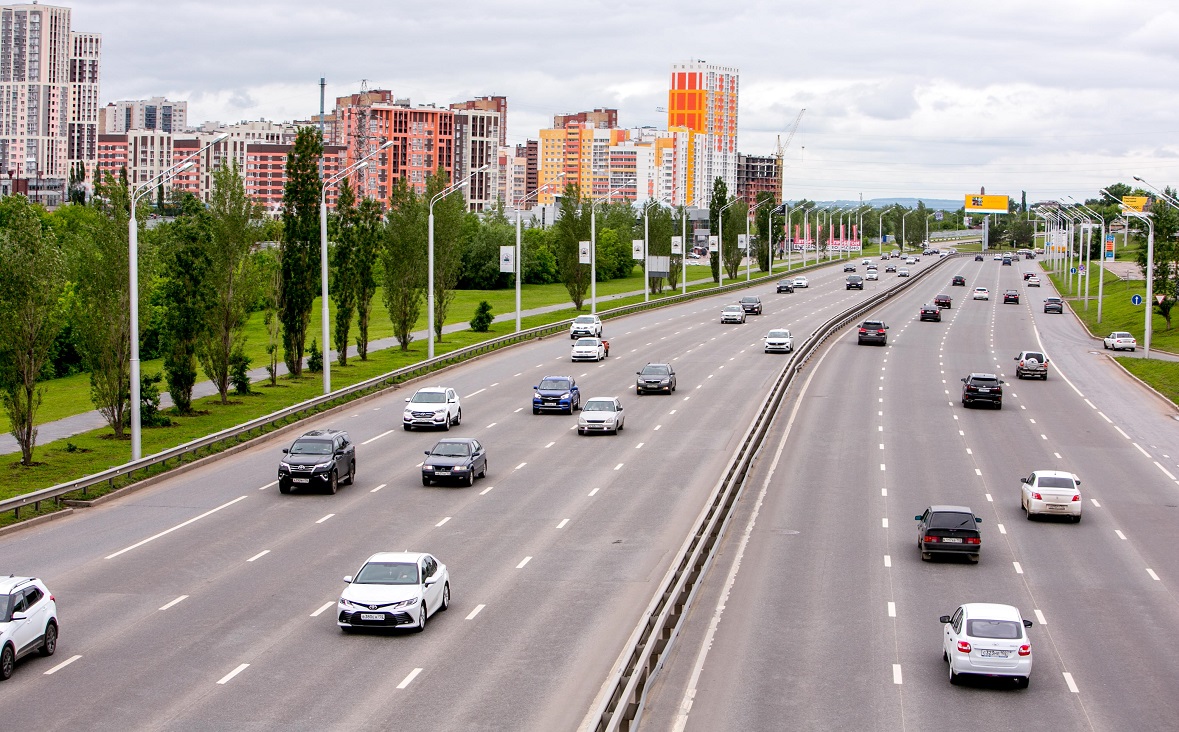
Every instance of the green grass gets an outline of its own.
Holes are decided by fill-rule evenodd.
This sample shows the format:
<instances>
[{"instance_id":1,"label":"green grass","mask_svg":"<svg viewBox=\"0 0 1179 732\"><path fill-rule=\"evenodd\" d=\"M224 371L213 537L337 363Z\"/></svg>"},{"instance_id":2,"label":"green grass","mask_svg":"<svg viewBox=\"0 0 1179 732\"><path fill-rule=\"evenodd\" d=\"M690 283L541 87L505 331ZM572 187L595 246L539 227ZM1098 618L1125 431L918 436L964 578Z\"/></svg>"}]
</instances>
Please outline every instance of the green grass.
<instances>
[{"instance_id":1,"label":"green grass","mask_svg":"<svg viewBox=\"0 0 1179 732\"><path fill-rule=\"evenodd\" d=\"M1113 331L1126 331L1132 333L1140 345L1144 343L1146 295L1144 280L1121 280L1103 269L1104 277L1102 305L1102 322L1097 324L1097 281L1090 282L1090 302L1086 311L1083 299L1083 280L1078 287L1076 276L1074 282L1075 294L1067 288L1068 276L1050 275L1056 286L1094 336L1103 336ZM1152 320L1151 347L1179 354L1179 328L1168 329L1165 319L1155 311ZM1136 294L1144 297L1144 305L1134 306L1130 299Z\"/></svg>"},{"instance_id":2,"label":"green grass","mask_svg":"<svg viewBox=\"0 0 1179 732\"><path fill-rule=\"evenodd\" d=\"M1179 406L1179 362L1125 357L1117 357L1118 362L1134 375L1141 379Z\"/></svg>"}]
</instances>

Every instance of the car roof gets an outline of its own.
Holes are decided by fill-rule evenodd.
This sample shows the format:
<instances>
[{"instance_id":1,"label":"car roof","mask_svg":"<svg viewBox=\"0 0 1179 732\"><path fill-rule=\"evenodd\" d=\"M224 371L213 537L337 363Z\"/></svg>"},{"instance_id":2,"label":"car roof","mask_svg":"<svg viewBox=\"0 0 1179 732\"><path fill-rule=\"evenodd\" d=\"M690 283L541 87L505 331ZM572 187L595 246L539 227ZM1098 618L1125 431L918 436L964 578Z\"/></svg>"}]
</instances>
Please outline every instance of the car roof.
<instances>
[{"instance_id":1,"label":"car roof","mask_svg":"<svg viewBox=\"0 0 1179 732\"><path fill-rule=\"evenodd\" d=\"M469 444L475 442L476 438L462 437L457 437L453 438L444 438L439 440L436 444L451 443L456 443Z\"/></svg>"},{"instance_id":2,"label":"car roof","mask_svg":"<svg viewBox=\"0 0 1179 732\"><path fill-rule=\"evenodd\" d=\"M994 620L1006 620L1021 621L1022 617L1018 609L1009 605L994 603L966 603L961 606L967 617L976 618L982 618Z\"/></svg>"},{"instance_id":3,"label":"car roof","mask_svg":"<svg viewBox=\"0 0 1179 732\"><path fill-rule=\"evenodd\" d=\"M423 387L418 389L415 393L441 393L446 391L449 387L435 386L429 387Z\"/></svg>"},{"instance_id":4,"label":"car roof","mask_svg":"<svg viewBox=\"0 0 1179 732\"><path fill-rule=\"evenodd\" d=\"M648 366L659 366L664 367L671 368L671 364L664 362L647 362L644 367L645 368Z\"/></svg>"},{"instance_id":5,"label":"car roof","mask_svg":"<svg viewBox=\"0 0 1179 732\"><path fill-rule=\"evenodd\" d=\"M11 576L0 578L0 594L8 594L22 585L32 582L37 579L33 577L9 575Z\"/></svg>"},{"instance_id":6,"label":"car roof","mask_svg":"<svg viewBox=\"0 0 1179 732\"><path fill-rule=\"evenodd\" d=\"M1055 477L1066 478L1071 480L1075 480L1074 474L1066 471L1052 470L1036 470L1032 472L1039 477Z\"/></svg>"},{"instance_id":7,"label":"car roof","mask_svg":"<svg viewBox=\"0 0 1179 732\"><path fill-rule=\"evenodd\" d=\"M327 429L322 429L309 431L300 436L300 439L309 437L314 438L328 438L340 435L347 435L344 430L329 428Z\"/></svg>"},{"instance_id":8,"label":"car roof","mask_svg":"<svg viewBox=\"0 0 1179 732\"><path fill-rule=\"evenodd\" d=\"M941 513L942 512L967 513L973 515L973 511L969 507L956 505L942 504L936 504L934 505L930 505L928 509L929 511Z\"/></svg>"},{"instance_id":9,"label":"car roof","mask_svg":"<svg viewBox=\"0 0 1179 732\"><path fill-rule=\"evenodd\" d=\"M595 396L597 397L592 397L586 400L586 402L599 401L618 401L618 397L610 396Z\"/></svg>"},{"instance_id":10,"label":"car roof","mask_svg":"<svg viewBox=\"0 0 1179 732\"><path fill-rule=\"evenodd\" d=\"M748 295L741 298L742 301L751 300L758 300L761 299L757 296L752 295Z\"/></svg>"},{"instance_id":11,"label":"car roof","mask_svg":"<svg viewBox=\"0 0 1179 732\"><path fill-rule=\"evenodd\" d=\"M723 309L729 309L738 308L740 304L728 304L730 305L725 305Z\"/></svg>"},{"instance_id":12,"label":"car roof","mask_svg":"<svg viewBox=\"0 0 1179 732\"><path fill-rule=\"evenodd\" d=\"M427 554L423 552L414 552L405 551L401 552L379 552L372 555L366 559L365 563L374 562L417 562Z\"/></svg>"},{"instance_id":13,"label":"car roof","mask_svg":"<svg viewBox=\"0 0 1179 732\"><path fill-rule=\"evenodd\" d=\"M541 378L541 381L548 380L562 380L573 381L574 377L566 375L546 375Z\"/></svg>"}]
</instances>

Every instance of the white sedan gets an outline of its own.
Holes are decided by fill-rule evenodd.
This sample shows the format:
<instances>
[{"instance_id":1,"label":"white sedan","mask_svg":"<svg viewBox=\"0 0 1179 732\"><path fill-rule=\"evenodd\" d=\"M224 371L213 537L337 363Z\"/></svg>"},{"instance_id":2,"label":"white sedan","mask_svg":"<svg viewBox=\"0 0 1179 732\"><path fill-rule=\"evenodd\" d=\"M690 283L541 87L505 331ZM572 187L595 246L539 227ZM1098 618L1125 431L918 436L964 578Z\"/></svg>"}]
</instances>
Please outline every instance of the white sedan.
<instances>
[{"instance_id":1,"label":"white sedan","mask_svg":"<svg viewBox=\"0 0 1179 732\"><path fill-rule=\"evenodd\" d=\"M585 360L600 361L605 358L605 347L601 338L580 338L573 345L571 351L571 360L575 362Z\"/></svg>"},{"instance_id":2,"label":"white sedan","mask_svg":"<svg viewBox=\"0 0 1179 732\"><path fill-rule=\"evenodd\" d=\"M948 664L951 685L960 683L964 675L1010 678L1021 688L1028 688L1032 666L1032 648L1026 629L1032 627L1032 622L1024 619L1017 608L1008 605L989 603L968 603L958 607L954 614L939 617L939 622L943 623L943 658Z\"/></svg>"},{"instance_id":3,"label":"white sedan","mask_svg":"<svg viewBox=\"0 0 1179 732\"><path fill-rule=\"evenodd\" d=\"M1026 283L1028 287L1041 287L1041 281L1039 277L1034 275L1029 277Z\"/></svg>"},{"instance_id":4,"label":"white sedan","mask_svg":"<svg viewBox=\"0 0 1179 732\"><path fill-rule=\"evenodd\" d=\"M865 281L878 281L879 279L878 271L875 269L869 269L865 276Z\"/></svg>"},{"instance_id":5,"label":"white sedan","mask_svg":"<svg viewBox=\"0 0 1179 732\"><path fill-rule=\"evenodd\" d=\"M985 287L976 287L973 292L972 299L977 300L989 300L989 290Z\"/></svg>"},{"instance_id":6,"label":"white sedan","mask_svg":"<svg viewBox=\"0 0 1179 732\"><path fill-rule=\"evenodd\" d=\"M790 331L785 329L775 329L768 332L767 336L763 337L764 343L764 353L776 352L789 353L794 350L794 343L792 335Z\"/></svg>"},{"instance_id":7,"label":"white sedan","mask_svg":"<svg viewBox=\"0 0 1179 732\"><path fill-rule=\"evenodd\" d=\"M905 267L898 268L897 275L899 277L909 277L910 273L909 269Z\"/></svg>"},{"instance_id":8,"label":"white sedan","mask_svg":"<svg viewBox=\"0 0 1179 732\"><path fill-rule=\"evenodd\" d=\"M1031 520L1034 515L1055 515L1068 516L1074 522L1081 522L1083 503L1079 489L1080 479L1074 474L1062 471L1048 470L1033 471L1030 476L1021 478L1021 507L1026 513L1027 519Z\"/></svg>"},{"instance_id":9,"label":"white sedan","mask_svg":"<svg viewBox=\"0 0 1179 732\"><path fill-rule=\"evenodd\" d=\"M625 413L619 398L615 397L594 397L583 403L578 425L578 433L582 435L592 432L608 432L615 434L624 429Z\"/></svg>"},{"instance_id":10,"label":"white sedan","mask_svg":"<svg viewBox=\"0 0 1179 732\"><path fill-rule=\"evenodd\" d=\"M1133 352L1136 347L1136 339L1128 332L1113 332L1103 339L1103 347L1106 349L1118 350L1127 349Z\"/></svg>"},{"instance_id":11,"label":"white sedan","mask_svg":"<svg viewBox=\"0 0 1179 732\"><path fill-rule=\"evenodd\" d=\"M370 556L355 575L343 577L347 585L338 601L337 624L344 632L359 628L379 628L410 627L421 632L425 627L429 616L448 608L450 601L449 575L446 567L429 554L413 552L382 552Z\"/></svg>"},{"instance_id":12,"label":"white sedan","mask_svg":"<svg viewBox=\"0 0 1179 732\"><path fill-rule=\"evenodd\" d=\"M809 283L807 277L795 277L793 281L793 287L798 288L809 288Z\"/></svg>"}]
</instances>

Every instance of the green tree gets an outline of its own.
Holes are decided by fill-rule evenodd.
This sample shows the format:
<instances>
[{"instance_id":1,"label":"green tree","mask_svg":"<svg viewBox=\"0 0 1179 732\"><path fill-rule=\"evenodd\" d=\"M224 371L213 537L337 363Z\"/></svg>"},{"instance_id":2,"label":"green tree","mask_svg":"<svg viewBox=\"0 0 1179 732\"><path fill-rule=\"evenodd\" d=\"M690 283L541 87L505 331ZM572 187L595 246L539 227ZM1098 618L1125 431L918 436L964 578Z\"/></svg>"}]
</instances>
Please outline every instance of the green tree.
<instances>
[{"instance_id":1,"label":"green tree","mask_svg":"<svg viewBox=\"0 0 1179 732\"><path fill-rule=\"evenodd\" d=\"M384 216L380 203L370 198L364 198L358 206L354 234L355 238L352 262L358 330L356 342L359 357L363 361L367 360L369 337L369 327L372 304L377 288L380 254L385 235L384 226Z\"/></svg>"},{"instance_id":2,"label":"green tree","mask_svg":"<svg viewBox=\"0 0 1179 732\"><path fill-rule=\"evenodd\" d=\"M209 329L208 315L215 301L215 293L211 277L213 241L211 218L193 197L183 207L185 213L168 226L169 235L161 253L162 274L161 291L164 307L161 331L164 361L164 373L172 400L179 415L191 414L192 393L197 377L197 344Z\"/></svg>"},{"instance_id":3,"label":"green tree","mask_svg":"<svg viewBox=\"0 0 1179 732\"><path fill-rule=\"evenodd\" d=\"M560 208L553 229L553 240L561 281L565 286L576 309L581 311L590 283L591 265L580 263L580 241L590 241L589 203L581 203L579 188L575 185L569 184L560 200Z\"/></svg>"},{"instance_id":4,"label":"green tree","mask_svg":"<svg viewBox=\"0 0 1179 732\"><path fill-rule=\"evenodd\" d=\"M399 179L393 185L382 257L384 280L383 298L395 335L403 351L408 350L415 326L421 314L426 286L427 243L426 238L426 201L417 195L404 179Z\"/></svg>"},{"instance_id":5,"label":"green tree","mask_svg":"<svg viewBox=\"0 0 1179 732\"><path fill-rule=\"evenodd\" d=\"M686 230L686 237L681 246L681 254L671 254L669 273L667 280L668 287L673 290L681 286L680 279L683 273L683 258L691 249L692 227L690 221L685 221L688 215L686 206L679 206L674 209L674 213L669 209L669 214L671 230L669 234L669 242L668 247L670 252L670 236L678 236L683 237Z\"/></svg>"},{"instance_id":6,"label":"green tree","mask_svg":"<svg viewBox=\"0 0 1179 732\"><path fill-rule=\"evenodd\" d=\"M341 184L329 231L334 231L331 253L332 263L330 293L335 306L334 344L338 354L338 363L342 366L347 365L347 352L349 344L349 332L356 303L356 226L358 210L355 204L355 196L347 178Z\"/></svg>"},{"instance_id":7,"label":"green tree","mask_svg":"<svg viewBox=\"0 0 1179 732\"><path fill-rule=\"evenodd\" d=\"M522 280L524 284L550 284L560 281L554 242L555 238L553 230L537 227L524 228L521 235L521 266Z\"/></svg>"},{"instance_id":8,"label":"green tree","mask_svg":"<svg viewBox=\"0 0 1179 732\"><path fill-rule=\"evenodd\" d=\"M464 237L468 243L463 254L462 273L459 282L459 288L486 290L497 289L511 285L513 274L499 272L499 250L501 246L515 246L515 228L503 217L502 212L492 212L481 221L478 217L468 217L467 222L468 234Z\"/></svg>"},{"instance_id":9,"label":"green tree","mask_svg":"<svg viewBox=\"0 0 1179 732\"><path fill-rule=\"evenodd\" d=\"M674 228L672 210L661 205L651 204L648 209L646 233L648 237L648 255L655 257L671 257L671 239L673 232L678 234L679 230ZM648 286L652 292L661 293L665 283L670 281L671 275L670 270L667 278L654 276L650 276ZM678 271L676 273L678 282Z\"/></svg>"},{"instance_id":10,"label":"green tree","mask_svg":"<svg viewBox=\"0 0 1179 732\"><path fill-rule=\"evenodd\" d=\"M434 206L434 327L436 340L441 341L443 337L443 328L448 310L452 302L462 269L462 260L465 243L463 239L464 222L467 216L465 200L461 192L454 192L438 200ZM435 174L428 178L426 188L427 206L429 199L449 186L450 180L444 168L440 167Z\"/></svg>"},{"instance_id":11,"label":"green tree","mask_svg":"<svg viewBox=\"0 0 1179 732\"><path fill-rule=\"evenodd\" d=\"M286 180L283 198L283 239L281 249L281 286L279 317L283 327L283 342L284 360L290 373L297 378L302 374L305 342L311 311L319 285L319 205L321 185L318 166L324 150L318 129L303 126L298 131L294 145L286 160Z\"/></svg>"},{"instance_id":12,"label":"green tree","mask_svg":"<svg viewBox=\"0 0 1179 732\"><path fill-rule=\"evenodd\" d=\"M65 258L52 231L46 224L40 207L30 204L26 198L20 195L9 197L3 229L0 233L0 280L5 284L0 290L0 400L8 414L11 433L21 449L21 465L32 466L36 438L35 417L42 400L43 388L38 388L38 380L50 357L52 347L63 323L61 299L66 283Z\"/></svg>"},{"instance_id":13,"label":"green tree","mask_svg":"<svg viewBox=\"0 0 1179 732\"><path fill-rule=\"evenodd\" d=\"M727 208L723 213L724 218L723 237L721 244L721 250L723 263L727 277L731 280L736 278L743 254L738 245L738 236L745 234L745 224L749 206L743 201L738 201Z\"/></svg>"},{"instance_id":14,"label":"green tree","mask_svg":"<svg viewBox=\"0 0 1179 732\"><path fill-rule=\"evenodd\" d=\"M712 195L709 205L709 234L719 236L721 210L729 201L729 196L727 186L721 177L717 177L714 181ZM720 283L721 250L713 251L711 247L709 253L712 277L714 282Z\"/></svg>"}]
</instances>

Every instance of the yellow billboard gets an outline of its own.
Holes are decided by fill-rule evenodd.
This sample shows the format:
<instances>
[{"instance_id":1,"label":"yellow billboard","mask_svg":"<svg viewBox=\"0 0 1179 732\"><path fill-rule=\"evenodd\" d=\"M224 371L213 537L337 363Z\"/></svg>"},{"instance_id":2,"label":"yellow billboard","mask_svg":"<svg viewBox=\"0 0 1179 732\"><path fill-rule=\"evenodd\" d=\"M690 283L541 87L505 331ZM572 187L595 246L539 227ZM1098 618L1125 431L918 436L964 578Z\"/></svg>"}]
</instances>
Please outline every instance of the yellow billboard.
<instances>
[{"instance_id":1,"label":"yellow billboard","mask_svg":"<svg viewBox=\"0 0 1179 732\"><path fill-rule=\"evenodd\" d=\"M1008 202L1008 196L1000 195L966 194L964 206L966 213L998 213L1003 214L1008 213L1009 209Z\"/></svg>"},{"instance_id":2,"label":"yellow billboard","mask_svg":"<svg viewBox=\"0 0 1179 732\"><path fill-rule=\"evenodd\" d=\"M1149 200L1147 196L1123 196L1121 200L1122 206L1128 209L1138 212L1143 212L1147 207Z\"/></svg>"}]
</instances>

